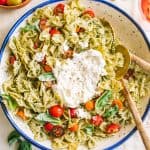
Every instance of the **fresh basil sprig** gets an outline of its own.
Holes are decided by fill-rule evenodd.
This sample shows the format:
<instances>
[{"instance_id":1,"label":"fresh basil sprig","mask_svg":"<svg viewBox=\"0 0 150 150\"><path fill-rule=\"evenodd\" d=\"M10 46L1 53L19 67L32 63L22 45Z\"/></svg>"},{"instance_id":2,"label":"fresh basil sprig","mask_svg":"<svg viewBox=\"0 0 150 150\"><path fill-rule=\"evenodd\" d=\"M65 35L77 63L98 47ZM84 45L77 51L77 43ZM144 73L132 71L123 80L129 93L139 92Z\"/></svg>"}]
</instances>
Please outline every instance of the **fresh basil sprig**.
<instances>
[{"instance_id":1,"label":"fresh basil sprig","mask_svg":"<svg viewBox=\"0 0 150 150\"><path fill-rule=\"evenodd\" d=\"M93 125L89 125L85 127L84 130L87 134L92 135L94 131L94 126Z\"/></svg>"},{"instance_id":2,"label":"fresh basil sprig","mask_svg":"<svg viewBox=\"0 0 150 150\"><path fill-rule=\"evenodd\" d=\"M38 31L37 27L34 25L27 24L25 27L21 28L21 31L26 32L33 30Z\"/></svg>"},{"instance_id":3,"label":"fresh basil sprig","mask_svg":"<svg viewBox=\"0 0 150 150\"><path fill-rule=\"evenodd\" d=\"M31 144L27 141L24 141L20 142L18 149L19 150L32 150L32 148Z\"/></svg>"},{"instance_id":4,"label":"fresh basil sprig","mask_svg":"<svg viewBox=\"0 0 150 150\"><path fill-rule=\"evenodd\" d=\"M0 95L3 99L7 100L8 106L10 110L14 111L18 106L17 102L9 95L5 94L0 94Z\"/></svg>"},{"instance_id":5,"label":"fresh basil sprig","mask_svg":"<svg viewBox=\"0 0 150 150\"><path fill-rule=\"evenodd\" d=\"M22 139L18 132L17 131L13 131L9 134L8 138L8 142L11 147L12 144L16 144L14 143L18 144L18 146L17 150L32 150L32 145L28 142Z\"/></svg>"},{"instance_id":6,"label":"fresh basil sprig","mask_svg":"<svg viewBox=\"0 0 150 150\"><path fill-rule=\"evenodd\" d=\"M56 81L56 79L54 75L52 74L54 73L44 73L42 74L37 78L41 81Z\"/></svg>"},{"instance_id":7,"label":"fresh basil sprig","mask_svg":"<svg viewBox=\"0 0 150 150\"><path fill-rule=\"evenodd\" d=\"M38 115L37 115L35 119L42 122L49 122L53 124L54 125L61 125L62 123L60 119L59 118L55 118L46 113L42 113Z\"/></svg>"},{"instance_id":8,"label":"fresh basil sprig","mask_svg":"<svg viewBox=\"0 0 150 150\"><path fill-rule=\"evenodd\" d=\"M10 146L11 145L14 143L18 142L20 139L20 135L17 133L19 132L13 131L9 134L8 138L8 142Z\"/></svg>"},{"instance_id":9,"label":"fresh basil sprig","mask_svg":"<svg viewBox=\"0 0 150 150\"><path fill-rule=\"evenodd\" d=\"M109 90L105 91L102 95L102 96L99 97L96 101L95 105L95 109L98 110L102 108L108 104L108 100L111 98L112 94L113 93Z\"/></svg>"},{"instance_id":10,"label":"fresh basil sprig","mask_svg":"<svg viewBox=\"0 0 150 150\"><path fill-rule=\"evenodd\" d=\"M103 116L107 118L110 117L114 116L118 111L119 111L118 106L113 106L115 107L112 107L108 110L105 112Z\"/></svg>"}]
</instances>

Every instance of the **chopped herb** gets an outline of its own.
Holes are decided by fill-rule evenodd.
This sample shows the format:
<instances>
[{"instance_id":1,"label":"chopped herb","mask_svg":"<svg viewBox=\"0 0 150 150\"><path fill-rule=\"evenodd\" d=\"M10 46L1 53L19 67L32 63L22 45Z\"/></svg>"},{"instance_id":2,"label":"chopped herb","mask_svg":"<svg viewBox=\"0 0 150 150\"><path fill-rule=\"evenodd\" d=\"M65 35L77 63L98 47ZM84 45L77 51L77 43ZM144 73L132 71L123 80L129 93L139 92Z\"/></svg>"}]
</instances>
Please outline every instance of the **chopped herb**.
<instances>
[{"instance_id":1,"label":"chopped herb","mask_svg":"<svg viewBox=\"0 0 150 150\"><path fill-rule=\"evenodd\" d=\"M21 28L22 33L23 32L27 32L32 30L37 31L40 29L37 29L36 25L33 25L27 24L25 27Z\"/></svg>"},{"instance_id":2,"label":"chopped herb","mask_svg":"<svg viewBox=\"0 0 150 150\"><path fill-rule=\"evenodd\" d=\"M114 116L118 111L119 111L118 106L113 106L115 107L112 107L108 110L105 112L103 116L107 118L110 117Z\"/></svg>"},{"instance_id":3,"label":"chopped herb","mask_svg":"<svg viewBox=\"0 0 150 150\"><path fill-rule=\"evenodd\" d=\"M54 125L61 125L62 123L60 119L59 118L55 118L46 113L42 113L38 115L37 114L36 120L43 122L49 122L53 124Z\"/></svg>"},{"instance_id":4,"label":"chopped herb","mask_svg":"<svg viewBox=\"0 0 150 150\"><path fill-rule=\"evenodd\" d=\"M54 75L52 74L54 73L44 73L42 74L37 78L41 81L56 81L56 79Z\"/></svg>"},{"instance_id":5,"label":"chopped herb","mask_svg":"<svg viewBox=\"0 0 150 150\"><path fill-rule=\"evenodd\" d=\"M109 90L107 91L105 91L102 96L101 96L96 100L95 109L98 110L102 108L107 105L108 101L111 97L112 96L112 92Z\"/></svg>"},{"instance_id":6,"label":"chopped herb","mask_svg":"<svg viewBox=\"0 0 150 150\"><path fill-rule=\"evenodd\" d=\"M7 100L8 106L10 110L14 111L18 106L17 101L16 103L15 99L13 99L10 95L4 94L0 94L0 95L3 99Z\"/></svg>"},{"instance_id":7,"label":"chopped herb","mask_svg":"<svg viewBox=\"0 0 150 150\"><path fill-rule=\"evenodd\" d=\"M94 131L94 126L93 125L90 125L86 126L84 130L87 134L92 135Z\"/></svg>"}]
</instances>

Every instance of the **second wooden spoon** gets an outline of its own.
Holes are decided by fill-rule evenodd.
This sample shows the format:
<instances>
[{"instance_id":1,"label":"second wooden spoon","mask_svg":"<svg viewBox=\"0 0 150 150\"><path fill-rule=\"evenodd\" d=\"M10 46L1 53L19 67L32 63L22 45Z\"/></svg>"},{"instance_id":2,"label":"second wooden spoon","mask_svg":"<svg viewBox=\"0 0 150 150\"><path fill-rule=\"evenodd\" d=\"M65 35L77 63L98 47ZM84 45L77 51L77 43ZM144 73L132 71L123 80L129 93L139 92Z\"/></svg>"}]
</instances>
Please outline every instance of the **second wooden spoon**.
<instances>
[{"instance_id":1,"label":"second wooden spoon","mask_svg":"<svg viewBox=\"0 0 150 150\"><path fill-rule=\"evenodd\" d=\"M138 129L142 139L145 146L146 150L150 150L150 139L147 134L145 130L139 113L136 106L135 102L133 101L129 91L127 88L126 84L123 78L126 73L127 73L130 63L130 61L133 61L138 65L145 71L149 73L150 73L150 64L147 62L138 57L133 54L129 53L129 52L124 46L120 45L119 44L116 48L116 52L121 52L124 58L124 68L120 68L120 66L117 71L116 69L116 78L120 80L121 80L124 90L124 94L128 103L130 110L132 114L137 127L137 129Z\"/></svg>"}]
</instances>

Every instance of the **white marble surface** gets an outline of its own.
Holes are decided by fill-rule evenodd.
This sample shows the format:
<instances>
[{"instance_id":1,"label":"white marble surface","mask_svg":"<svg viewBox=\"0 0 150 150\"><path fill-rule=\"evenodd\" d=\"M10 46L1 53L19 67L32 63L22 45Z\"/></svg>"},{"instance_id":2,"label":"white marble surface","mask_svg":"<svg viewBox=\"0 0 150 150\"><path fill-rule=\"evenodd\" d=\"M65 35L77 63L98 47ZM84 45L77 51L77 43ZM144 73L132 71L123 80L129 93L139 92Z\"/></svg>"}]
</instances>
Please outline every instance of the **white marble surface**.
<instances>
[{"instance_id":1,"label":"white marble surface","mask_svg":"<svg viewBox=\"0 0 150 150\"><path fill-rule=\"evenodd\" d=\"M44 0L32 0L30 4L25 7L21 9L15 10L8 10L0 9L0 47L2 43L4 38L11 27L16 21L19 17L23 15L26 11L39 3L43 1ZM111 2L125 10L127 13L134 17L135 20L142 26L146 33L149 38L149 42L150 40L150 23L147 23L141 15L139 11L139 0L114 0L116 1L111 1ZM2 112L1 107L0 109L0 149L3 150L8 150L10 149L7 143L7 137L8 135L13 129L6 118ZM132 137L120 146L121 147L116 148L116 150L135 150L133 149L140 150L145 150L145 149L142 143L139 135L137 131ZM144 122L144 124L145 128L149 135L150 135L150 111Z\"/></svg>"}]
</instances>

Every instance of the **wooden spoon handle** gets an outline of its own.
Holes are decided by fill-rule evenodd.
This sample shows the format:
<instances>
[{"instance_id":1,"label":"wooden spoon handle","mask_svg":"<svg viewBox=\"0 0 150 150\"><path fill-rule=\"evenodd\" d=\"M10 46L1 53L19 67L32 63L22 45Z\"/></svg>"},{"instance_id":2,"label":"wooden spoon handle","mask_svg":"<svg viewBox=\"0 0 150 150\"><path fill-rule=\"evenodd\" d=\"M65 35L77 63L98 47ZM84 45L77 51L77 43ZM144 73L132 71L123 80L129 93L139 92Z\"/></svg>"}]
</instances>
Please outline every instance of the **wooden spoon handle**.
<instances>
[{"instance_id":1,"label":"wooden spoon handle","mask_svg":"<svg viewBox=\"0 0 150 150\"><path fill-rule=\"evenodd\" d=\"M145 130L140 116L134 101L133 101L131 96L129 92L125 83L124 79L121 80L124 90L124 94L126 98L127 102L128 100L129 107L135 121L137 128L138 129L142 139L145 146L146 150L150 150L150 140Z\"/></svg>"},{"instance_id":2,"label":"wooden spoon handle","mask_svg":"<svg viewBox=\"0 0 150 150\"><path fill-rule=\"evenodd\" d=\"M137 56L133 54L129 54L131 55L131 60L133 61L137 64L142 68L143 68L143 70L149 73L150 73L150 63L147 62Z\"/></svg>"}]
</instances>

